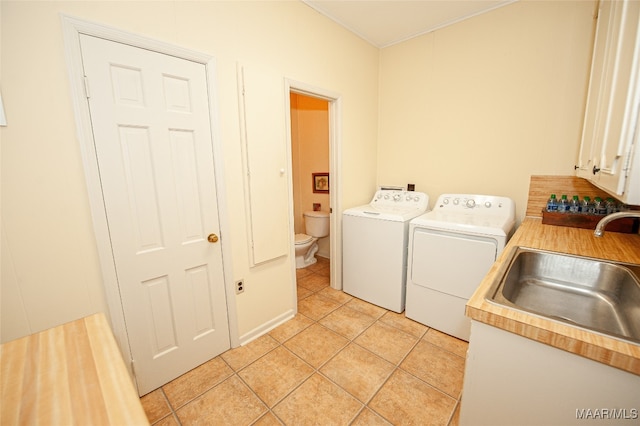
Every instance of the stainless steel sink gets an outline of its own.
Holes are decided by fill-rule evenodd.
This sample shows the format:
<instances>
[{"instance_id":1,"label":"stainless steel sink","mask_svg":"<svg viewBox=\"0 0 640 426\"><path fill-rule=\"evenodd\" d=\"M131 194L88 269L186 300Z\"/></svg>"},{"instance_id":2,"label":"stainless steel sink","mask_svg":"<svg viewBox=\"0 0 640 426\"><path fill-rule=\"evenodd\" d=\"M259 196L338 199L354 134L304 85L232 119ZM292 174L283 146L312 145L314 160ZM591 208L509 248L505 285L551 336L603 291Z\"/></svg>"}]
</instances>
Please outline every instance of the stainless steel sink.
<instances>
[{"instance_id":1,"label":"stainless steel sink","mask_svg":"<svg viewBox=\"0 0 640 426\"><path fill-rule=\"evenodd\" d=\"M552 320L570 324L635 343L640 345L640 265L625 264L520 247L515 247L498 273L486 298L489 302L538 315Z\"/></svg>"}]
</instances>

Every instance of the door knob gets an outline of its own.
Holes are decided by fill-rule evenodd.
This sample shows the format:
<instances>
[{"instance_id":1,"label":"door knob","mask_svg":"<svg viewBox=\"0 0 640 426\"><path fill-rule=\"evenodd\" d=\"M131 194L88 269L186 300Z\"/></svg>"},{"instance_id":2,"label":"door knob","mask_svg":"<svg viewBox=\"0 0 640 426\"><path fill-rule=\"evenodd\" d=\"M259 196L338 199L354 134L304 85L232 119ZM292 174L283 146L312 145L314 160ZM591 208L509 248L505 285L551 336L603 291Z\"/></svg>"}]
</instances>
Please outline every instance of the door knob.
<instances>
[{"instance_id":1,"label":"door knob","mask_svg":"<svg viewBox=\"0 0 640 426\"><path fill-rule=\"evenodd\" d=\"M219 239L219 237L215 234L211 234L207 236L209 237L207 238L210 243L216 243Z\"/></svg>"}]
</instances>

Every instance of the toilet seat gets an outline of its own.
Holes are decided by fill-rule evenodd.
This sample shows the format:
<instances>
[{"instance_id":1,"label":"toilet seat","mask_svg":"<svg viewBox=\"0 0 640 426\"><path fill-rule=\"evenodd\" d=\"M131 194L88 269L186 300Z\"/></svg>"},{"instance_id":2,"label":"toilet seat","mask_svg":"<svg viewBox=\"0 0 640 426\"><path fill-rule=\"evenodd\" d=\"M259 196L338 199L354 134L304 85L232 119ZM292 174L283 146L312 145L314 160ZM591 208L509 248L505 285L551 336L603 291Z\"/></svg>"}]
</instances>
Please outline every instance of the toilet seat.
<instances>
[{"instance_id":1,"label":"toilet seat","mask_svg":"<svg viewBox=\"0 0 640 426\"><path fill-rule=\"evenodd\" d=\"M295 244L298 245L305 244L313 240L313 237L305 234L296 234L295 237Z\"/></svg>"}]
</instances>

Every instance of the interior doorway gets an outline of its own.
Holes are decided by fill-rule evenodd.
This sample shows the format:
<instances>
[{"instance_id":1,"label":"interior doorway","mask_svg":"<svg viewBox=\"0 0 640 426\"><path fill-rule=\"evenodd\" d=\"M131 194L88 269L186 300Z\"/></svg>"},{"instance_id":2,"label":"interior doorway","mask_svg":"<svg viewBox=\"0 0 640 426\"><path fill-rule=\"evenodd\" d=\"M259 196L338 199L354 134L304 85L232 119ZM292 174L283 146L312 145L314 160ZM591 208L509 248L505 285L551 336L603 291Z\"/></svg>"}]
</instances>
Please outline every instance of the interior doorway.
<instances>
[{"instance_id":1,"label":"interior doorway","mask_svg":"<svg viewBox=\"0 0 640 426\"><path fill-rule=\"evenodd\" d=\"M310 211L330 213L329 188L329 119L328 115L329 101L297 93L290 93L291 137L292 191L293 198L294 232L298 237L309 232L305 227L305 214ZM329 231L329 236L317 240L317 253L315 246L309 249L315 251L315 256L311 253L310 259L330 259L330 240L332 236Z\"/></svg>"},{"instance_id":2,"label":"interior doorway","mask_svg":"<svg viewBox=\"0 0 640 426\"><path fill-rule=\"evenodd\" d=\"M342 289L341 271L342 269L340 244L341 240L340 201L341 186L340 175L340 122L341 100L339 95L298 82L287 81L287 94L289 122L288 128L290 145L289 150L291 157L291 219L293 235L304 232L303 212L308 211L318 210L330 212L330 236L320 239L316 258L329 259L330 277L330 286L335 289ZM292 264L294 277L296 275L295 260ZM324 177L328 187L322 187Z\"/></svg>"}]
</instances>

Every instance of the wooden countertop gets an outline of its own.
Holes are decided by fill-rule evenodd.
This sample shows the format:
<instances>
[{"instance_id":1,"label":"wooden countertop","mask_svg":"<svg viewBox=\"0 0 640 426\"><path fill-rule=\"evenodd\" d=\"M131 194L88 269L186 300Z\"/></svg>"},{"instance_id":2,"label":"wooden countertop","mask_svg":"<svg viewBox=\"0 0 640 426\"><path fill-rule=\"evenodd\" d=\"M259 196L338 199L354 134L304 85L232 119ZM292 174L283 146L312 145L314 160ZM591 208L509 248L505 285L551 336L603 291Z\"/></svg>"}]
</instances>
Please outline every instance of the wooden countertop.
<instances>
[{"instance_id":1,"label":"wooden countertop","mask_svg":"<svg viewBox=\"0 0 640 426\"><path fill-rule=\"evenodd\" d=\"M629 263L640 264L640 235L606 232L602 238L594 238L592 230L546 225L539 218L527 217L520 226L469 301L466 307L466 315L473 319L585 357L635 374L640 376L640 346L596 333L574 327L504 307L498 306L485 301L485 296L498 272L500 266L514 247L519 246L553 251Z\"/></svg>"},{"instance_id":2,"label":"wooden countertop","mask_svg":"<svg viewBox=\"0 0 640 426\"><path fill-rule=\"evenodd\" d=\"M29 336L3 344L0 348L0 365L1 407L0 424L13 425L21 424L64 425L149 425L136 391L121 356L110 328L103 314L96 314L85 318Z\"/></svg>"}]
</instances>

